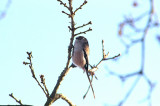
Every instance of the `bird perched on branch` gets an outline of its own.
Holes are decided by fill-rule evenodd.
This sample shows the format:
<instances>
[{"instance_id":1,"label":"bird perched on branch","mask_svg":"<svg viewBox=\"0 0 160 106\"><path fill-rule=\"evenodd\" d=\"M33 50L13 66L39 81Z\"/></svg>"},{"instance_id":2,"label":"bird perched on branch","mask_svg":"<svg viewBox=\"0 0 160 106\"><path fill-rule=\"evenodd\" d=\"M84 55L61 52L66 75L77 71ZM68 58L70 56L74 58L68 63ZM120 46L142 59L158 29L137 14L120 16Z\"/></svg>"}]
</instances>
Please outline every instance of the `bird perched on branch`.
<instances>
[{"instance_id":1,"label":"bird perched on branch","mask_svg":"<svg viewBox=\"0 0 160 106\"><path fill-rule=\"evenodd\" d=\"M94 99L95 97L95 96L91 81L89 75L88 71L89 61L88 57L89 55L89 46L88 41L85 37L81 36L80 36L76 38L74 45L72 56L72 60L74 65L82 69L83 69L84 72L86 72L90 85L93 93Z\"/></svg>"}]
</instances>

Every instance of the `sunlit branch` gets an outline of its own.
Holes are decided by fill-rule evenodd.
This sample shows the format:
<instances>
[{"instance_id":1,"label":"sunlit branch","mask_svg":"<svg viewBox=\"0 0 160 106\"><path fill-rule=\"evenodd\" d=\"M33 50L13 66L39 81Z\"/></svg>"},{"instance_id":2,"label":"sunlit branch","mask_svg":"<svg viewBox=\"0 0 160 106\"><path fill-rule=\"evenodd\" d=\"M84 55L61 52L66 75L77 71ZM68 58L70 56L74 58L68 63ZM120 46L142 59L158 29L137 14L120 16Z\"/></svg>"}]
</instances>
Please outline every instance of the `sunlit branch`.
<instances>
[{"instance_id":1,"label":"sunlit branch","mask_svg":"<svg viewBox=\"0 0 160 106\"><path fill-rule=\"evenodd\" d=\"M49 97L49 92L45 83L45 80L44 75L40 75L41 82L43 85L47 94L47 97Z\"/></svg>"},{"instance_id":2,"label":"sunlit branch","mask_svg":"<svg viewBox=\"0 0 160 106\"><path fill-rule=\"evenodd\" d=\"M32 53L33 52L27 52L28 55L27 60L28 58L29 62L23 62L24 65L29 65L30 71L31 69L32 76L36 81L40 88L42 89L48 99L48 96L46 92L38 80L35 75L33 66L32 61L31 57L32 58L33 58Z\"/></svg>"},{"instance_id":3,"label":"sunlit branch","mask_svg":"<svg viewBox=\"0 0 160 106\"><path fill-rule=\"evenodd\" d=\"M62 94L56 94L54 101L54 102L59 99L61 98L62 99L68 103L69 105L70 106L77 106L73 104L67 97Z\"/></svg>"},{"instance_id":4,"label":"sunlit branch","mask_svg":"<svg viewBox=\"0 0 160 106\"><path fill-rule=\"evenodd\" d=\"M19 101L15 96L14 98L13 93L9 94L9 96L13 98L15 101L21 105L23 105L20 99Z\"/></svg>"}]
</instances>

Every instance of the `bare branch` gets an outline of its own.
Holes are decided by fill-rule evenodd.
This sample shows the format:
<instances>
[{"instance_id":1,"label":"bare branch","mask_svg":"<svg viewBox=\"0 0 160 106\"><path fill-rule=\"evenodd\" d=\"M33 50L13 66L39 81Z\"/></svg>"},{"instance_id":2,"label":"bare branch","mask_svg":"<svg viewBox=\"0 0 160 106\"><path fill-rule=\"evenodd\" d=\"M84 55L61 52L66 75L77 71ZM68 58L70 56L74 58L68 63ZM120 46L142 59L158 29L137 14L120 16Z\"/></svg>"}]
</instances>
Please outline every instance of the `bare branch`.
<instances>
[{"instance_id":1,"label":"bare branch","mask_svg":"<svg viewBox=\"0 0 160 106\"><path fill-rule=\"evenodd\" d=\"M104 46L104 40L102 40L102 49L103 59L107 58L109 54L109 51L106 56Z\"/></svg>"},{"instance_id":2,"label":"bare branch","mask_svg":"<svg viewBox=\"0 0 160 106\"><path fill-rule=\"evenodd\" d=\"M96 77L94 72L98 70L98 66L102 63L102 61L113 59L114 59L120 56L120 54L117 55L113 57L109 58L107 58L109 54L109 51L106 55L105 53L104 46L104 40L102 40L102 58L96 66L91 66L90 64L91 68L89 71L90 74L91 72L92 79L93 81L93 77L94 75L97 80L97 77ZM83 98L85 98L90 88L90 84L86 93Z\"/></svg>"},{"instance_id":3,"label":"bare branch","mask_svg":"<svg viewBox=\"0 0 160 106\"><path fill-rule=\"evenodd\" d=\"M62 94L56 94L55 99L55 101L60 98L66 101L69 105L70 106L77 106L73 104L67 97Z\"/></svg>"},{"instance_id":4,"label":"bare branch","mask_svg":"<svg viewBox=\"0 0 160 106\"><path fill-rule=\"evenodd\" d=\"M68 67L70 68L65 68L62 72L57 81L57 83L55 87L50 96L50 98L48 98L46 104L45 102L45 106L51 105L55 100L56 94L59 87L60 86L63 79L67 74L72 67Z\"/></svg>"},{"instance_id":5,"label":"bare branch","mask_svg":"<svg viewBox=\"0 0 160 106\"><path fill-rule=\"evenodd\" d=\"M136 86L141 77L139 76L138 76L133 84L127 93L123 100L124 101L121 101L118 105L118 106L122 106L123 104L127 99L133 90Z\"/></svg>"},{"instance_id":6,"label":"bare branch","mask_svg":"<svg viewBox=\"0 0 160 106\"><path fill-rule=\"evenodd\" d=\"M106 55L105 53L104 46L104 40L102 40L102 58L98 63L98 64L93 66L91 65L90 64L91 68L91 69L88 71L94 75L94 72L98 70L98 67L103 61L108 60L114 59L122 55L118 54L118 55L108 58L107 58L109 55L109 51ZM97 78L96 77L96 79L97 79Z\"/></svg>"},{"instance_id":7,"label":"bare branch","mask_svg":"<svg viewBox=\"0 0 160 106\"><path fill-rule=\"evenodd\" d=\"M62 5L69 10L70 10L68 6L67 7L66 3L64 3L60 0L56 0L60 2L60 5Z\"/></svg>"},{"instance_id":8,"label":"bare branch","mask_svg":"<svg viewBox=\"0 0 160 106\"><path fill-rule=\"evenodd\" d=\"M9 94L9 96L13 98L15 101L21 105L23 105L20 99L19 101L15 96L14 98L13 93Z\"/></svg>"},{"instance_id":9,"label":"bare branch","mask_svg":"<svg viewBox=\"0 0 160 106\"><path fill-rule=\"evenodd\" d=\"M75 27L74 16L76 11L78 11L83 5L79 7L79 8L75 10L75 12L73 12L72 1L73 0L68 0L69 2L69 8L70 14L67 13L63 11L61 12L69 16L70 19L71 17L71 26L67 27L69 28L70 31L71 29L71 35L70 42L68 48L68 57L66 65L64 69L60 75L57 81L56 85L53 90L50 96L47 100L45 104L45 106L51 105L54 101L56 97L57 93L58 90L60 86L62 81L63 81L63 79L67 74L72 67L72 66L69 67L71 56L71 54L73 46L72 47L74 38L76 36L75 31ZM88 32L89 31L93 29L89 28L89 30L82 32L78 33L77 35ZM84 3L86 4L87 2L85 1Z\"/></svg>"},{"instance_id":10,"label":"bare branch","mask_svg":"<svg viewBox=\"0 0 160 106\"><path fill-rule=\"evenodd\" d=\"M61 12L67 15L68 15L69 18L72 16L64 11Z\"/></svg>"},{"instance_id":11,"label":"bare branch","mask_svg":"<svg viewBox=\"0 0 160 106\"><path fill-rule=\"evenodd\" d=\"M75 14L79 9L83 9L81 8L88 2L85 0L81 6L80 4L80 7L75 10L74 13Z\"/></svg>"},{"instance_id":12,"label":"bare branch","mask_svg":"<svg viewBox=\"0 0 160 106\"><path fill-rule=\"evenodd\" d=\"M75 28L75 30L81 28L90 24L92 24L91 20L90 22L86 23L88 24L83 24L83 25Z\"/></svg>"},{"instance_id":13,"label":"bare branch","mask_svg":"<svg viewBox=\"0 0 160 106\"><path fill-rule=\"evenodd\" d=\"M85 33L93 30L90 28L88 30L81 32L78 33L73 36L76 36L82 34L87 34Z\"/></svg>"},{"instance_id":14,"label":"bare branch","mask_svg":"<svg viewBox=\"0 0 160 106\"><path fill-rule=\"evenodd\" d=\"M73 42L75 35L74 37L75 33L74 35L75 31L75 26L74 17L72 4L72 0L68 0L69 2L69 7L70 15L69 15L71 19L71 27L68 28L71 29L71 35L70 42L68 48L68 57L66 65L64 69L60 75L57 81L56 85L53 90L50 96L50 98L48 98L45 104L45 106L51 105L54 101L55 97L60 86L62 81L63 81L63 79L72 67L69 67L71 56Z\"/></svg>"},{"instance_id":15,"label":"bare branch","mask_svg":"<svg viewBox=\"0 0 160 106\"><path fill-rule=\"evenodd\" d=\"M71 27L69 26L68 25L69 31L69 32L72 31Z\"/></svg>"},{"instance_id":16,"label":"bare branch","mask_svg":"<svg viewBox=\"0 0 160 106\"><path fill-rule=\"evenodd\" d=\"M97 68L98 70L98 67L101 63L102 61L107 60L114 59L120 56L120 54L117 55L110 58L106 58L109 56L109 51L106 55L105 53L104 44L104 40L102 40L102 53L103 57L102 58L99 62L94 68Z\"/></svg>"},{"instance_id":17,"label":"bare branch","mask_svg":"<svg viewBox=\"0 0 160 106\"><path fill-rule=\"evenodd\" d=\"M119 54L115 56L110 58L105 58L102 60L107 60L114 59L122 55L120 54Z\"/></svg>"},{"instance_id":18,"label":"bare branch","mask_svg":"<svg viewBox=\"0 0 160 106\"><path fill-rule=\"evenodd\" d=\"M43 85L47 93L47 97L49 97L49 92L46 86L45 81L44 75L40 75L41 81L41 82Z\"/></svg>"},{"instance_id":19,"label":"bare branch","mask_svg":"<svg viewBox=\"0 0 160 106\"><path fill-rule=\"evenodd\" d=\"M32 52L27 52L28 55L27 60L28 58L29 62L23 62L24 65L29 65L30 71L31 69L32 77L36 80L37 84L38 84L45 94L48 99L48 96L46 92L43 87L42 87L40 83L36 77L34 71L33 64L32 63L32 59L30 58L33 58L32 53Z\"/></svg>"},{"instance_id":20,"label":"bare branch","mask_svg":"<svg viewBox=\"0 0 160 106\"><path fill-rule=\"evenodd\" d=\"M119 104L119 106L123 105L123 104L127 99L133 90L136 85L136 84L139 80L140 77L144 77L150 88L150 90L148 94L148 97L146 98L150 103L151 105L151 94L153 89L153 85L150 79L148 78L147 77L144 73L145 61L145 55L146 57L145 52L146 44L145 39L148 33L148 30L152 27L151 25L155 22L151 22L153 21L153 18L152 18L155 13L154 14L154 9L153 0L149 0L150 4L150 8L149 11L146 12L137 17L138 18L125 19L122 25L120 26L119 31L120 32L122 32L118 34L121 35L121 37L127 37L123 35L122 31L123 32L125 24L126 25L130 25L132 29L132 30L136 32L136 30L137 32L137 27L132 24L135 24L137 22L143 21L142 19L147 17L148 18L147 21L146 25L140 30L139 30L140 28L138 30L142 33L142 37L137 40L129 39L128 40L132 43L128 44L124 41L121 42L126 46L127 51L133 44L141 43L141 53L140 51L141 57L141 66L140 71L138 71L134 73L128 74L124 76L118 74L114 74L116 75L121 79L123 80L130 77L135 76L135 75L138 76L134 83L133 84L131 88L126 94L125 98L123 98ZM131 37L131 33L130 35L129 33L127 38ZM159 26L155 26L153 27L157 27ZM135 34L134 35L135 37Z\"/></svg>"}]
</instances>

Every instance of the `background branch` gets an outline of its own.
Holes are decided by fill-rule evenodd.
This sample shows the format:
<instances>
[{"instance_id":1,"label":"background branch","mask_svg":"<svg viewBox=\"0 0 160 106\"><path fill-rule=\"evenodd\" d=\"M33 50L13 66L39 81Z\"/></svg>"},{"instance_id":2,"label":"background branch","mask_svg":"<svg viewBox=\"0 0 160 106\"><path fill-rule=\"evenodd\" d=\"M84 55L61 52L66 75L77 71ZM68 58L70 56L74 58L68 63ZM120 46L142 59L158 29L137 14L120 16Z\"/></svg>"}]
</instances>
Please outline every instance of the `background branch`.
<instances>
[{"instance_id":1,"label":"background branch","mask_svg":"<svg viewBox=\"0 0 160 106\"><path fill-rule=\"evenodd\" d=\"M146 47L145 42L146 44L145 40L148 32L151 27L152 23L153 20L152 20L154 13L154 9L153 0L149 0L150 4L150 8L149 11L143 13L139 16L134 18L125 18L125 19L121 24L120 22L119 29L118 33L120 38L120 39L125 46L127 51L130 47L138 43L142 44L141 45L141 65L140 70L136 71L137 72L130 73L126 75L121 75L112 71L109 71L109 69L107 69L111 75L114 75L120 78L123 82L132 77L135 76L137 77L132 85L130 89L126 94L124 98L120 101L118 105L121 106L125 103L132 92L137 84L140 80L138 80L142 77L144 77L145 81L147 82L150 89L149 94L148 92L147 100L150 101L150 105L151 103L151 101L149 100L151 97L151 95L153 88L152 86L154 85L150 79L146 77L145 73L144 75L145 59L145 55L146 51L145 49ZM138 39L129 39L133 36L130 34L124 34L124 29L126 25L129 25L135 33L142 33L142 37ZM135 23L138 22L143 21L143 20L147 15L148 17L146 24L144 28L137 28L137 26L135 26ZM130 40L130 41L132 43L128 44L122 39L124 38ZM127 53L129 52L125 52ZM134 35L135 37L135 34ZM127 35L129 36L126 36Z\"/></svg>"},{"instance_id":2,"label":"background branch","mask_svg":"<svg viewBox=\"0 0 160 106\"><path fill-rule=\"evenodd\" d=\"M126 84L128 80L133 78L134 81L127 91L123 95L124 97L117 102L116 105L123 105L129 101L129 97L137 94L132 92L135 90L139 91L136 88L140 82L141 78L147 86L148 91L146 94L147 96L141 102L147 101L151 106L152 102L152 93L154 89L156 84L152 78L156 71L154 66L158 64L156 62L148 65L148 61L156 60L156 61L160 58L157 56L151 57L147 56L156 54L159 50L153 51L148 44L148 40L150 44L151 36L153 39L154 35L152 34L157 34L157 38L155 37L158 41L159 44L160 40L160 36L157 31L155 27L159 27L160 25L158 21L158 16L156 16L156 11L154 5L153 0L149 0L145 2L139 5L151 4L147 7L143 9L146 10L141 13L140 12L135 14L129 13L129 15L124 16L124 19L120 22L118 31L118 35L122 45L115 47L123 51L120 58L115 61L107 62L105 67L107 72L107 76L110 75L109 77L117 77L121 84ZM73 66L69 66L71 63L71 58L73 46L73 42L76 36L87 33L91 27L87 30L83 30L80 32L74 32L78 29L82 28L90 24L92 24L91 21L80 26L75 25L74 17L77 11L83 8L83 7L87 2L86 0L77 8L72 7L72 0L68 0L67 4L60 0L56 0L64 7L68 9L61 12L65 14L69 17L70 21L70 26L67 25L71 34L69 44L68 46L67 61L65 66L58 78L54 87L49 95L49 92L46 85L44 75L40 76L41 81L35 77L37 76L33 68L32 59L32 53L27 52L28 56L28 62L23 62L23 64L28 65L30 69L32 76L36 81L36 82L41 88L45 94L47 98L46 105L50 105L51 104L60 98L66 101L68 101L67 97L62 94L58 93L59 88L64 78ZM109 56L109 52L105 52L104 45L104 41L102 41L102 56L97 63L98 64L93 65L89 71L90 77L95 77L96 79L95 72L100 68L101 63L107 60L115 59L121 55L119 54L113 56ZM98 21L104 17L106 19L110 19L110 17L105 17L105 12L98 13L92 8L94 13L93 16L98 16ZM12 56L12 55L3 57L2 57L2 64L6 62L8 64ZM123 57L129 61L125 61L120 59L128 53L128 57L136 56L130 60L126 57ZM2 9L0 12L0 20L5 16L6 11ZM127 71L129 65L137 65L137 67ZM152 74L148 73L147 67L151 65L152 69ZM104 28L97 27L100 31L108 36L108 32L102 32ZM2 21L2 25L1 30L3 35L3 25L6 21ZM119 67L121 63L126 65L124 67ZM84 97L86 96L91 86L89 86L87 91ZM17 65L18 62L14 60L14 65ZM30 45L23 43L26 45L25 50ZM73 105L71 101L66 103L70 104L68 105ZM19 56L17 49L16 50L16 56ZM17 35L13 40L19 39ZM130 54L129 48L132 49L132 53ZM134 9L138 4L134 3ZM134 62L131 64L127 62L131 62L133 59ZM6 44L6 41L2 41L2 43ZM10 42L7 46L12 46ZM2 70L7 68L2 66ZM26 34L27 38L31 36ZM152 53L147 53L148 51L152 51ZM138 2L140 1L134 0L133 1ZM54 21L59 19L57 17ZM2 48L2 51L4 51L6 50ZM16 71L14 71L15 76L16 75ZM117 15L116 13L112 12L112 13ZM64 31L62 35L65 35ZM96 38L92 37L92 40ZM10 50L10 54L13 52ZM118 62L119 64L116 64L117 60ZM8 81L8 78L4 79ZM107 99L106 102L110 102ZM101 11L100 9L96 11ZM56 17L53 15L54 19ZM103 26L104 24L99 24ZM111 63L116 63L115 65ZM105 90L110 90L109 88ZM76 18L79 19L82 17ZM113 44L115 45L119 43ZM3 56L4 54L1 52ZM113 69L111 68L113 65ZM147 69L147 73L145 72ZM109 23L112 24L112 22ZM118 70L112 70L117 69ZM10 1L12 0L7 0ZM148 9L149 6L149 11ZM31 45L34 46L36 45ZM11 69L6 69L9 70ZM142 88L145 89L147 88ZM116 92L111 92L114 93ZM19 101L21 100L16 100ZM54 7L55 10L55 6Z\"/></svg>"},{"instance_id":3,"label":"background branch","mask_svg":"<svg viewBox=\"0 0 160 106\"><path fill-rule=\"evenodd\" d=\"M4 18L6 15L9 8L11 4L11 1L13 0L6 0L6 5L5 3L4 9L0 8L0 20ZM3 3L2 4L3 6Z\"/></svg>"}]
</instances>

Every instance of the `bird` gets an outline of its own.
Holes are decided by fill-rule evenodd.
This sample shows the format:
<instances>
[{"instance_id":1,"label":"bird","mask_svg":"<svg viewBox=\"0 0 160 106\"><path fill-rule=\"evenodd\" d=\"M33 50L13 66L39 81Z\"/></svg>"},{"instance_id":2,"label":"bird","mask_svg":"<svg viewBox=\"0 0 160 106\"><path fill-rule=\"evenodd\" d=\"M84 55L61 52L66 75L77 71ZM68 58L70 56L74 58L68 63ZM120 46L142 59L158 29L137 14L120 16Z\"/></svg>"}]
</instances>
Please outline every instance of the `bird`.
<instances>
[{"instance_id":1,"label":"bird","mask_svg":"<svg viewBox=\"0 0 160 106\"><path fill-rule=\"evenodd\" d=\"M85 72L86 72L88 79L93 93L94 99L95 97L94 90L92 86L91 80L90 79L88 70L89 62L89 44L87 39L83 36L78 36L78 38L77 36L73 46L72 59L73 64L78 67L80 68Z\"/></svg>"}]
</instances>

